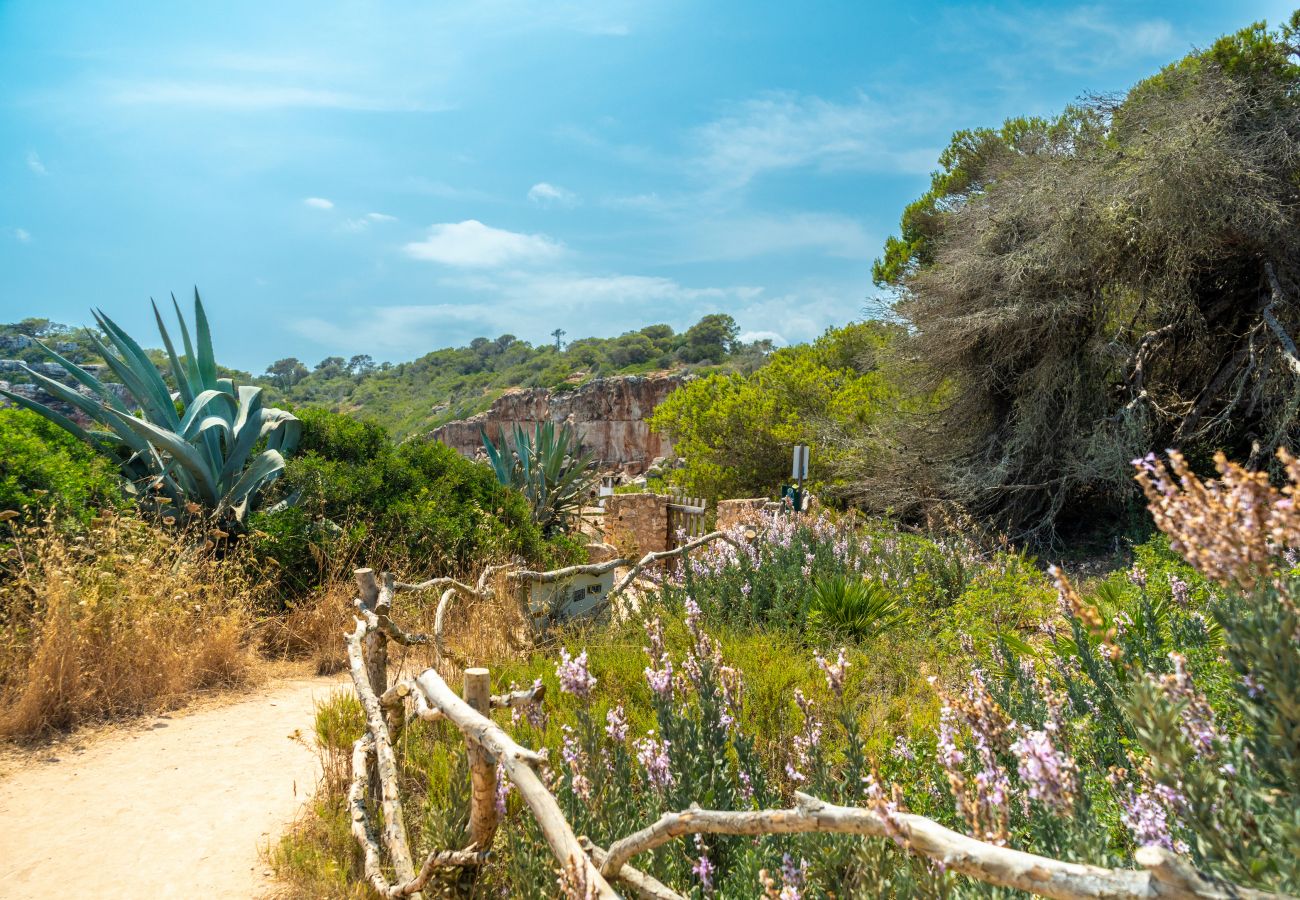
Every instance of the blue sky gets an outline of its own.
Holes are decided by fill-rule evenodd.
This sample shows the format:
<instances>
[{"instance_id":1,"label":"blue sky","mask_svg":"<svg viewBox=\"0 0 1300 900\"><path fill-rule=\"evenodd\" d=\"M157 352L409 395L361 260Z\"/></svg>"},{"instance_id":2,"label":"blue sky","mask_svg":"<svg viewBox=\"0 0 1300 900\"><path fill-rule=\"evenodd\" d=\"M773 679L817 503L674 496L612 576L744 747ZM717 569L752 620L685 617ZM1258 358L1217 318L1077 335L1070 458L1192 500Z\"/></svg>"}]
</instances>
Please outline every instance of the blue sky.
<instances>
[{"instance_id":1,"label":"blue sky","mask_svg":"<svg viewBox=\"0 0 1300 900\"><path fill-rule=\"evenodd\" d=\"M1290 13L1287 3L1190 0L1181 3L565 2L406 3L314 2L167 3L0 2L0 322L35 314L83 325L98 305L138 335L154 333L146 300L201 288L223 362L260 372L274 358L364 354L393 361L504 332L537 342L558 326L571 336L616 334L657 321L683 327L709 311L733 314L746 334L794 343L860 315L872 295L869 265L905 204L924 190L939 151L956 128L996 124L1012 114L1050 114L1085 92L1119 90L1223 32Z\"/></svg>"}]
</instances>

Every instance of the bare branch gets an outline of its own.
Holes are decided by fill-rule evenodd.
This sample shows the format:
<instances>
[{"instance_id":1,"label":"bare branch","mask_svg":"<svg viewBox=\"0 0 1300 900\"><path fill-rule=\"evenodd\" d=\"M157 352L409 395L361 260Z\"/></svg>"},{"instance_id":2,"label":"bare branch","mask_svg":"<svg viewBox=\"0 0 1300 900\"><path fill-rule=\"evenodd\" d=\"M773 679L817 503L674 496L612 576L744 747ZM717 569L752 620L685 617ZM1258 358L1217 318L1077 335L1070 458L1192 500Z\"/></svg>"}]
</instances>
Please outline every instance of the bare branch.
<instances>
[{"instance_id":1,"label":"bare branch","mask_svg":"<svg viewBox=\"0 0 1300 900\"><path fill-rule=\"evenodd\" d=\"M587 856L556 801L531 766L531 759L538 755L518 745L507 733L488 718L478 713L452 691L434 669L427 669L416 678L417 689L424 694L430 706L440 709L445 717L454 723L466 737L497 761L531 810L548 844L562 868L570 865L581 869L585 883L600 900L616 900L617 896Z\"/></svg>"},{"instance_id":2,"label":"bare branch","mask_svg":"<svg viewBox=\"0 0 1300 900\"><path fill-rule=\"evenodd\" d=\"M609 593L605 599L606 604L628 587L645 567L664 559L680 556L711 542L715 540L722 540L735 546L739 547L738 542L722 531L714 531L671 550L647 553L618 583Z\"/></svg>"},{"instance_id":3,"label":"bare branch","mask_svg":"<svg viewBox=\"0 0 1300 900\"><path fill-rule=\"evenodd\" d=\"M934 860L951 869L989 884L1022 890L1058 900L1091 900L1095 898L1241 898L1245 900L1262 900L1279 896L1232 885L1204 876L1182 860L1156 848L1143 848L1137 859L1147 870L1118 870L1060 861L982 842L949 829L925 817L903 812L887 818L873 810L836 806L797 792L795 808L741 812L705 810L694 807L684 812L664 814L657 822L612 844L601 868L607 874L617 871L633 857L685 835L698 833L755 835L817 832L900 838L914 852Z\"/></svg>"},{"instance_id":4,"label":"bare branch","mask_svg":"<svg viewBox=\"0 0 1300 900\"><path fill-rule=\"evenodd\" d=\"M632 560L620 557L595 564L576 565L557 570L542 572L523 570L511 572L507 577L512 580L519 581L527 580L539 583L551 583L579 575L599 575L628 564Z\"/></svg>"},{"instance_id":5,"label":"bare branch","mask_svg":"<svg viewBox=\"0 0 1300 900\"><path fill-rule=\"evenodd\" d=\"M651 876L640 871L625 863L622 868L611 876L626 885L642 900L685 900L684 896L674 891ZM602 866L607 857L607 852L584 836L578 839L597 866Z\"/></svg>"},{"instance_id":6,"label":"bare branch","mask_svg":"<svg viewBox=\"0 0 1300 900\"><path fill-rule=\"evenodd\" d=\"M1282 355L1287 364L1295 374L1300 375L1300 351L1295 342L1285 330L1272 311L1274 306L1285 302L1285 296L1273 266L1271 262L1265 262L1264 269L1270 286L1271 300L1261 313L1261 317L1274 333L1282 347Z\"/></svg>"},{"instance_id":7,"label":"bare branch","mask_svg":"<svg viewBox=\"0 0 1300 900\"><path fill-rule=\"evenodd\" d=\"M398 769L382 707L369 679L366 660L362 644L369 631L364 621L356 619L356 630L347 636L347 647L352 679L367 720L367 726L373 743L381 791L381 806L385 823L383 837L397 877L404 882L413 880L415 873L407 837L397 785Z\"/></svg>"}]
</instances>

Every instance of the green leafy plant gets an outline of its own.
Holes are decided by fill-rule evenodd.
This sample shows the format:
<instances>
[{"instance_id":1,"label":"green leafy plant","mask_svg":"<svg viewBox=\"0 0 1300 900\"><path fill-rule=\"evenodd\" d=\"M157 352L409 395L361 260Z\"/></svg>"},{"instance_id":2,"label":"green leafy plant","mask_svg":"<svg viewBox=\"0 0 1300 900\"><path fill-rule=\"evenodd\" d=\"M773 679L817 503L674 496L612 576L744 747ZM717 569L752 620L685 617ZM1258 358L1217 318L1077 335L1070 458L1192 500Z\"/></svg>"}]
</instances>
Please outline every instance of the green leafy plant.
<instances>
[{"instance_id":1,"label":"green leafy plant","mask_svg":"<svg viewBox=\"0 0 1300 900\"><path fill-rule=\"evenodd\" d=\"M833 574L819 579L815 582L811 593L808 620L810 627L835 637L856 640L865 640L887 631L903 619L903 612L897 600L879 583L846 574Z\"/></svg>"},{"instance_id":2,"label":"green leafy plant","mask_svg":"<svg viewBox=\"0 0 1300 900\"><path fill-rule=\"evenodd\" d=\"M593 455L581 452L574 430L567 425L557 429L554 423L545 422L538 425L530 437L517 423L509 440L503 436L499 447L483 430L482 437L489 462L500 483L520 490L529 501L535 522L548 534L563 530L567 515L578 511L589 493L595 477Z\"/></svg>"},{"instance_id":3,"label":"green leafy plant","mask_svg":"<svg viewBox=\"0 0 1300 900\"><path fill-rule=\"evenodd\" d=\"M89 335L96 351L130 393L134 408L95 376L38 340L36 344L90 394L86 395L25 366L26 373L49 394L66 403L103 429L88 429L46 405L10 391L0 391L9 400L35 412L117 460L127 481L127 492L140 498L148 509L169 505L170 515L181 516L194 505L226 526L242 526L265 488L280 474L299 437L299 420L285 410L262 406L262 387L235 386L231 379L218 377L208 321L196 289L195 296L195 341L173 297L185 355L178 355L155 303L154 312L177 393L171 391L155 363L137 342L100 310L93 314L105 338Z\"/></svg>"}]
</instances>

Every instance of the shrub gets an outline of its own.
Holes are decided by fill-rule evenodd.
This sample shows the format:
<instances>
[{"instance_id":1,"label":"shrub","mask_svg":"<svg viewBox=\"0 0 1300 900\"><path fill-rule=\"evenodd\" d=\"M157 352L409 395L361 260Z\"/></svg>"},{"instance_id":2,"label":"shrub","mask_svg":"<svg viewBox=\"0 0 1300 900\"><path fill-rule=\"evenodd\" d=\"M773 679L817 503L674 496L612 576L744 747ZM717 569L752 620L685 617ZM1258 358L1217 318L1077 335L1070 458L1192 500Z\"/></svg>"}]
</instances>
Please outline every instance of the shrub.
<instances>
[{"instance_id":1,"label":"shrub","mask_svg":"<svg viewBox=\"0 0 1300 900\"><path fill-rule=\"evenodd\" d=\"M832 638L862 641L882 633L901 621L903 614L896 599L879 584L860 577L837 574L818 579L812 586L808 623L810 627Z\"/></svg>"},{"instance_id":2,"label":"shrub","mask_svg":"<svg viewBox=\"0 0 1300 900\"><path fill-rule=\"evenodd\" d=\"M116 466L93 449L30 410L0 409L0 510L22 510L27 507L52 511L58 517L85 524L102 508L116 508L124 504Z\"/></svg>"},{"instance_id":3,"label":"shrub","mask_svg":"<svg viewBox=\"0 0 1300 900\"><path fill-rule=\"evenodd\" d=\"M166 709L197 689L243 684L254 675L254 658L246 643L257 595L237 562L195 552L191 535L162 532L133 517L96 518L85 537L70 537L44 526L19 527L11 532L13 545L0 565L0 718L0 737L36 737L89 721Z\"/></svg>"},{"instance_id":4,"label":"shrub","mask_svg":"<svg viewBox=\"0 0 1300 900\"><path fill-rule=\"evenodd\" d=\"M414 580L432 574L467 574L487 558L517 555L533 560L567 556L573 549L567 545L553 548L546 544L522 495L498 484L489 467L467 460L440 442L413 440L395 446L381 425L322 410L302 411L303 434L299 452L286 469L282 490L301 494L298 508L253 518L252 543L259 559L274 560L281 596L286 599L301 596L335 576L346 575L354 563L393 571Z\"/></svg>"}]
</instances>

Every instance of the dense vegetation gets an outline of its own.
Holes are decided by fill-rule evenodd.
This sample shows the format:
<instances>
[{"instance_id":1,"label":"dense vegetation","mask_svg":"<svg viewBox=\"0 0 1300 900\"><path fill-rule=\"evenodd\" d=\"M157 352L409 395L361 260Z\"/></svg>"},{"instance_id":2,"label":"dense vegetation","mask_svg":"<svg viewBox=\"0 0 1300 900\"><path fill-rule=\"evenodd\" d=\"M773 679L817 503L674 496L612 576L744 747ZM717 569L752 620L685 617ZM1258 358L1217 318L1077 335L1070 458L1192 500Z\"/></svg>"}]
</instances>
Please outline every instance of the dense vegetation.
<instances>
[{"instance_id":1,"label":"dense vegetation","mask_svg":"<svg viewBox=\"0 0 1300 900\"><path fill-rule=\"evenodd\" d=\"M942 157L930 191L904 211L901 236L890 239L874 271L879 284L898 290L896 310L913 329L909 353L948 395L940 412L900 429L895 464L857 471L861 495L901 507L915 497L943 496L1021 536L1050 537L1060 522L1101 522L1137 500L1126 473L1127 461L1153 447L1177 446L1204 463L1217 447L1258 466L1270 464L1276 447L1296 443L1300 366L1293 337L1300 328L1300 187L1300 66L1296 63L1298 17L1275 33L1258 24L1187 57L1119 97L1095 97L1051 119L1014 118L1001 127L960 131Z\"/></svg>"},{"instance_id":2,"label":"dense vegetation","mask_svg":"<svg viewBox=\"0 0 1300 900\"><path fill-rule=\"evenodd\" d=\"M508 333L495 339L475 338L467 347L440 349L408 363L376 365L368 356L328 357L310 370L296 359L283 359L270 366L263 380L279 389L286 401L296 406L321 406L339 411L358 412L383 423L399 438L483 411L504 390L511 387L542 387L565 391L590 378L620 374L634 374L672 368L706 371L714 367L751 368L760 364L771 349L770 342L741 343L738 328L731 316L711 313L679 335L669 325L653 325L612 338L584 338L535 346Z\"/></svg>"}]
</instances>

